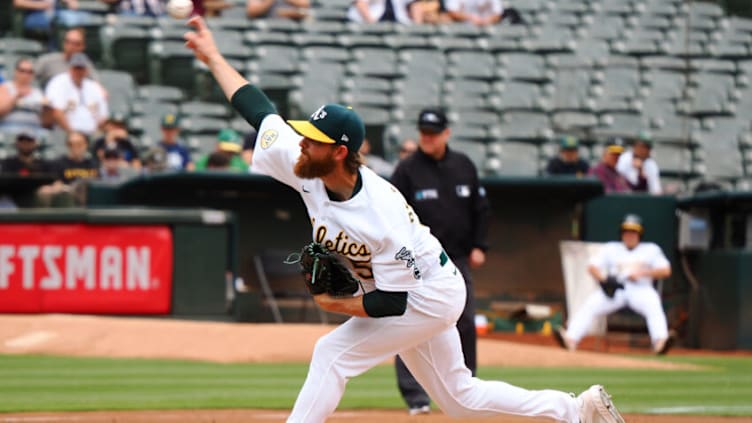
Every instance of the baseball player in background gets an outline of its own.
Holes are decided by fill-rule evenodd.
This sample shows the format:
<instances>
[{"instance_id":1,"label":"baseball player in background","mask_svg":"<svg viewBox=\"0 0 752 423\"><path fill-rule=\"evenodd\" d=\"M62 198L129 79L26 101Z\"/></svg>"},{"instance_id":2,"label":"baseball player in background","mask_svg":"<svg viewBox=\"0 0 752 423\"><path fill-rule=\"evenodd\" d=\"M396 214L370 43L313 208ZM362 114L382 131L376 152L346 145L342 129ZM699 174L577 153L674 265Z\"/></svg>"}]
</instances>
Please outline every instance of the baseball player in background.
<instances>
[{"instance_id":1,"label":"baseball player in background","mask_svg":"<svg viewBox=\"0 0 752 423\"><path fill-rule=\"evenodd\" d=\"M439 240L462 275L466 285L466 303L457 323L465 364L475 376L477 365L475 315L476 310L470 268L478 268L485 263L486 240L490 214L490 207L484 189L480 184L476 167L466 155L448 147L451 130L446 114L438 108L425 108L418 114L417 125L420 134L418 151L399 163L391 178L391 182L402 194L424 224L430 228L432 234ZM430 412L429 397L415 380L398 355L395 363L400 391L412 415Z\"/></svg>"},{"instance_id":2,"label":"baseball player in background","mask_svg":"<svg viewBox=\"0 0 752 423\"><path fill-rule=\"evenodd\" d=\"M465 304L465 285L459 272L427 227L422 225L399 191L387 181L360 164L359 150L365 132L362 120L353 110L336 104L323 105L305 121L284 121L263 91L247 82L221 55L203 19L197 16L188 22L196 30L185 34L186 44L209 69L234 107L260 133L252 162L255 172L269 175L299 192L311 220L313 239L350 260L364 286L363 294L350 297L332 297L325 293L313 297L322 310L353 316L316 342L308 374L287 422L324 422L335 410L344 392L347 381L399 353L418 381L447 414L458 417L491 416L499 413L543 417L570 423L624 423L602 386L594 385L576 397L561 391L549 390L531 391L497 381L486 381L474 378L464 364L459 338L455 324Z\"/></svg>"},{"instance_id":3,"label":"baseball player in background","mask_svg":"<svg viewBox=\"0 0 752 423\"><path fill-rule=\"evenodd\" d=\"M622 242L614 241L606 243L596 256L591 258L588 269L593 278L601 284L602 289L593 292L578 311L569 320L568 329L559 328L553 334L562 347L573 350L585 335L594 319L618 310L626 306L645 317L654 352L658 354L665 354L671 346L673 338L669 333L666 316L663 309L660 296L653 285L654 280L668 278L671 274L670 263L659 246L651 242L641 242L643 227L640 217L629 213L620 225ZM611 289L604 288L608 284L612 285Z\"/></svg>"}]
</instances>

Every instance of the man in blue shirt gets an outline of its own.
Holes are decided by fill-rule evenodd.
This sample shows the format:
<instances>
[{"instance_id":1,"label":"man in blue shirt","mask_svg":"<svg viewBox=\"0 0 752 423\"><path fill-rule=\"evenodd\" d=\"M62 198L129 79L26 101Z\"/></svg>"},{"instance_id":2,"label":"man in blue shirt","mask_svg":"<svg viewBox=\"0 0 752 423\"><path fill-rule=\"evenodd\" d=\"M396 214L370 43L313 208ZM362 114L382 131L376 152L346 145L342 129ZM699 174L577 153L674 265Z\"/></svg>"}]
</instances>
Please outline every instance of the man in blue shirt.
<instances>
[{"instance_id":1,"label":"man in blue shirt","mask_svg":"<svg viewBox=\"0 0 752 423\"><path fill-rule=\"evenodd\" d=\"M165 150L166 156L166 168L172 170L186 170L190 171L194 170L195 166L191 158L189 150L179 142L180 125L179 116L172 113L168 113L163 116L161 123L162 139L159 145Z\"/></svg>"}]
</instances>

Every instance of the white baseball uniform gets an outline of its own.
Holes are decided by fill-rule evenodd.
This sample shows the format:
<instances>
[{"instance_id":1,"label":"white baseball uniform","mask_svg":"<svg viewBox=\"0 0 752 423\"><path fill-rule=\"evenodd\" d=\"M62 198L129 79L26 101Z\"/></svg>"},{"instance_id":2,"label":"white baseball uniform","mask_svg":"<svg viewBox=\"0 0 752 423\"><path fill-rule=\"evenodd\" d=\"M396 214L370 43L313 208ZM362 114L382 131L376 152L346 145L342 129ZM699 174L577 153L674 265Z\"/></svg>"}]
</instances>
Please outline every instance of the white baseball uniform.
<instances>
[{"instance_id":1,"label":"white baseball uniform","mask_svg":"<svg viewBox=\"0 0 752 423\"><path fill-rule=\"evenodd\" d=\"M298 191L303 199L312 223L313 239L350 259L356 272L364 282L365 290L408 291L407 307L404 315L378 318L353 317L316 342L308 375L287 422L323 422L334 412L344 392L347 381L397 354L401 356L412 373L445 413L458 417L490 416L502 413L515 415L548 417L558 421L578 423L578 402L567 393L552 390L530 391L497 381L484 381L474 377L465 366L459 337L455 324L465 304L465 285L459 272L443 252L440 244L420 222L398 190L366 167L360 166L362 189L347 201L331 201L321 179L301 179L294 174L293 168L300 154L300 137L279 115L267 115L258 130L260 136L253 156L253 167L256 172L269 175Z\"/></svg>"},{"instance_id":2,"label":"white baseball uniform","mask_svg":"<svg viewBox=\"0 0 752 423\"><path fill-rule=\"evenodd\" d=\"M670 263L659 246L650 242L641 242L634 248L630 250L621 242L613 241L605 244L598 254L591 258L590 264L599 268L604 274L613 275L624 284L624 289L618 289L613 298L608 298L600 288L591 294L577 313L570 319L566 334L576 343L584 337L593 320L597 317L611 313L626 306L645 317L649 333L652 341L668 338L667 322L659 294L653 286L653 280L648 277L642 277L633 281L626 278L632 271L639 268L648 269L654 269L670 267Z\"/></svg>"}]
</instances>

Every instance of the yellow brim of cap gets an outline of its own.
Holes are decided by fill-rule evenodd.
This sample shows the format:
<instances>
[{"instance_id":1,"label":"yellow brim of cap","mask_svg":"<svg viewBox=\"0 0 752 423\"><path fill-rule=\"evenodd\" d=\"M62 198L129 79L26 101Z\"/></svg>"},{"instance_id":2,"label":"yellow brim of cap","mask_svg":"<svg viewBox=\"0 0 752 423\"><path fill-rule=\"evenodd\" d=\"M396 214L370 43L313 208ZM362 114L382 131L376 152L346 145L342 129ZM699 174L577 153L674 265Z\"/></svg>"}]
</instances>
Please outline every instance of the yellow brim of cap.
<instances>
[{"instance_id":1,"label":"yellow brim of cap","mask_svg":"<svg viewBox=\"0 0 752 423\"><path fill-rule=\"evenodd\" d=\"M643 229L642 225L631 223L625 223L621 225L621 229L624 231L630 230L631 231L635 231L641 233L642 233Z\"/></svg>"},{"instance_id":2,"label":"yellow brim of cap","mask_svg":"<svg viewBox=\"0 0 752 423\"><path fill-rule=\"evenodd\" d=\"M242 147L239 145L235 143L227 142L219 142L219 146L221 150L228 151L238 153L242 151Z\"/></svg>"},{"instance_id":3,"label":"yellow brim of cap","mask_svg":"<svg viewBox=\"0 0 752 423\"><path fill-rule=\"evenodd\" d=\"M624 150L624 148L620 146L610 146L606 148L609 153L622 153Z\"/></svg>"},{"instance_id":4,"label":"yellow brim of cap","mask_svg":"<svg viewBox=\"0 0 752 423\"><path fill-rule=\"evenodd\" d=\"M334 144L337 142L325 134L308 121L296 120L288 120L287 122L292 126L295 131L304 136L315 141L328 144Z\"/></svg>"}]
</instances>

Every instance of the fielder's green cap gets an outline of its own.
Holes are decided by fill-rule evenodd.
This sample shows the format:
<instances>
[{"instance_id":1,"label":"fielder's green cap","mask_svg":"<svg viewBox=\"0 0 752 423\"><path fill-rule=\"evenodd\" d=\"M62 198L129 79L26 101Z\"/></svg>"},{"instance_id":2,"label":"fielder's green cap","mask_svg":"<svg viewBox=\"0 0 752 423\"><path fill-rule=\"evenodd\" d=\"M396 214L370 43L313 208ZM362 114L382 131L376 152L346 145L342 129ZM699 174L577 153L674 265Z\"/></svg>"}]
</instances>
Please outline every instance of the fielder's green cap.
<instances>
[{"instance_id":1,"label":"fielder's green cap","mask_svg":"<svg viewBox=\"0 0 752 423\"><path fill-rule=\"evenodd\" d=\"M242 151L241 138L239 134L235 130L228 128L220 130L217 136L218 145L221 150L231 152L238 153Z\"/></svg>"},{"instance_id":2,"label":"fielder's green cap","mask_svg":"<svg viewBox=\"0 0 752 423\"><path fill-rule=\"evenodd\" d=\"M322 106L312 114L308 120L289 120L288 123L300 134L312 140L323 143L345 145L349 151L358 151L362 145L365 134L365 128L361 119L352 108L343 106L338 104L327 104Z\"/></svg>"},{"instance_id":3,"label":"fielder's green cap","mask_svg":"<svg viewBox=\"0 0 752 423\"><path fill-rule=\"evenodd\" d=\"M559 142L560 146L561 149L565 149L568 150L573 149L577 149L579 146L579 141L576 137L569 135L565 136L562 136Z\"/></svg>"},{"instance_id":4,"label":"fielder's green cap","mask_svg":"<svg viewBox=\"0 0 752 423\"><path fill-rule=\"evenodd\" d=\"M162 128L170 129L179 127L180 120L178 115L172 113L168 113L162 116L161 123Z\"/></svg>"}]
</instances>

